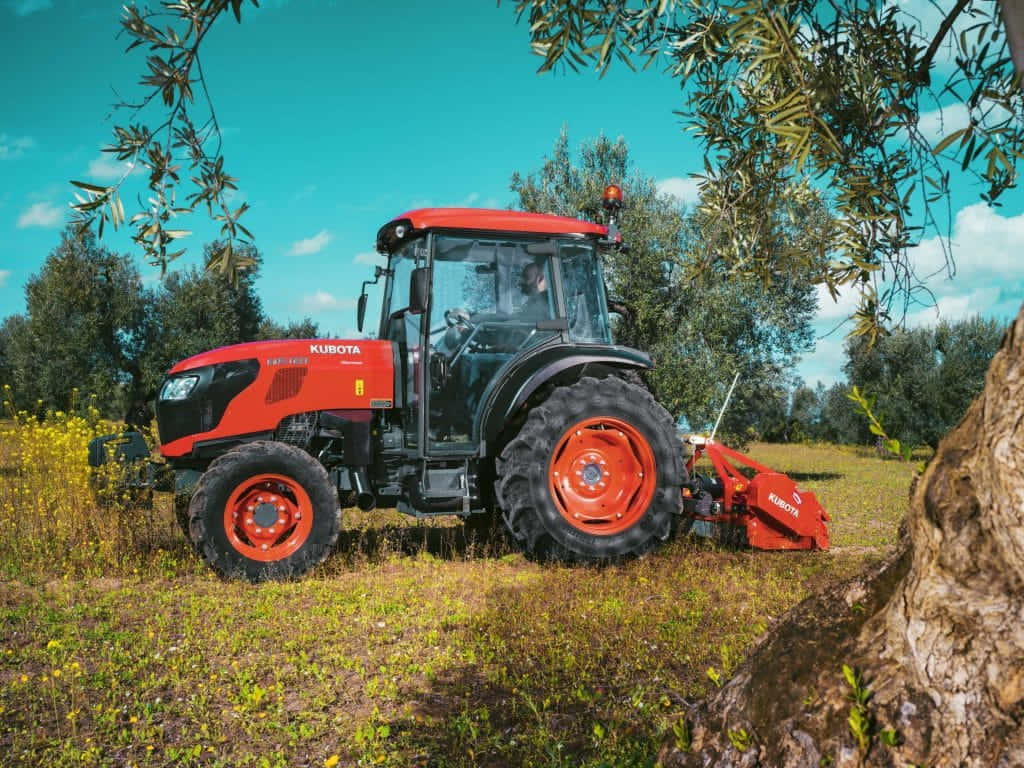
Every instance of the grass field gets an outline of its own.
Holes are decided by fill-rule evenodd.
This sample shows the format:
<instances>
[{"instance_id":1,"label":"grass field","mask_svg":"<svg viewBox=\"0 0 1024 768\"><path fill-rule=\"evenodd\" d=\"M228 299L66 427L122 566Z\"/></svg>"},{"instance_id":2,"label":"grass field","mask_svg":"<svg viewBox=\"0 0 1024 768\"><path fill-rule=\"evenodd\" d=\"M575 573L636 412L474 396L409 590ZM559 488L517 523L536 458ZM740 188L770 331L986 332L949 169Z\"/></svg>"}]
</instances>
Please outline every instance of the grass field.
<instances>
[{"instance_id":1,"label":"grass field","mask_svg":"<svg viewBox=\"0 0 1024 768\"><path fill-rule=\"evenodd\" d=\"M911 468L864 452L827 446L753 446L750 454L815 491L832 516L830 553L762 553L726 550L704 541L679 539L643 560L604 569L536 565L516 553L487 551L465 541L454 519L419 525L392 512L347 516L341 552L302 582L256 586L218 581L193 557L177 529L166 497L158 496L153 512L103 513L83 491L71 439L60 449L30 445L39 435L6 423L0 453L0 722L0 765L279 766L387 765L392 766L653 766L657 750L679 719L683 702L708 692L713 677L728 678L750 645L780 614L813 591L854 573L893 544L906 504Z\"/></svg>"}]
</instances>

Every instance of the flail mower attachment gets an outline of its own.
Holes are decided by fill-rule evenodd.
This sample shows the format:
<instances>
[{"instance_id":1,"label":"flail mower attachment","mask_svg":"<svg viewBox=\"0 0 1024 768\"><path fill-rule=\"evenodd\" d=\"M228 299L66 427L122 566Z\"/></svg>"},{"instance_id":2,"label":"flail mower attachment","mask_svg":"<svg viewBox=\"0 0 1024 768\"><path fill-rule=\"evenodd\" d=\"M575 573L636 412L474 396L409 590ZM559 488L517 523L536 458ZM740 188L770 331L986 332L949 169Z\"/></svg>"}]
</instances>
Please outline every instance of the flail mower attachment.
<instances>
[{"instance_id":1,"label":"flail mower attachment","mask_svg":"<svg viewBox=\"0 0 1024 768\"><path fill-rule=\"evenodd\" d=\"M791 478L768 468L712 439L699 436L689 436L686 440L694 449L687 466L691 480L683 485L684 514L706 524L730 526L745 532L747 543L754 548L772 550L828 549L829 542L826 522L831 520L812 492L799 490ZM703 454L713 463L717 477L710 477L695 473L694 466ZM748 480L731 461L754 469L758 473Z\"/></svg>"}]
</instances>

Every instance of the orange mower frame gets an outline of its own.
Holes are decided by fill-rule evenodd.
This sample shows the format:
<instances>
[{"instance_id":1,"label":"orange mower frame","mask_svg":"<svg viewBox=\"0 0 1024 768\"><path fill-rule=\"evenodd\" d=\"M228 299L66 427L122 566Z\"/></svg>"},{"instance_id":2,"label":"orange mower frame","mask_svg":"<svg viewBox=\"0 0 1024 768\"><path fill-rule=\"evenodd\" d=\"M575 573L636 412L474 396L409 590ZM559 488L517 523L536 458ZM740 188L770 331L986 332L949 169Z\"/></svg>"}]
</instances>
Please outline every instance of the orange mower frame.
<instances>
[{"instance_id":1,"label":"orange mower frame","mask_svg":"<svg viewBox=\"0 0 1024 768\"><path fill-rule=\"evenodd\" d=\"M825 523L831 520L813 492L799 489L793 480L710 438L691 436L686 440L694 449L686 466L691 480L683 487L684 514L695 520L742 529L750 546L764 550L790 550L829 549L828 531ZM695 472L695 466L703 455L709 458L718 477L712 480ZM737 464L751 468L757 473L749 479L737 468Z\"/></svg>"}]
</instances>

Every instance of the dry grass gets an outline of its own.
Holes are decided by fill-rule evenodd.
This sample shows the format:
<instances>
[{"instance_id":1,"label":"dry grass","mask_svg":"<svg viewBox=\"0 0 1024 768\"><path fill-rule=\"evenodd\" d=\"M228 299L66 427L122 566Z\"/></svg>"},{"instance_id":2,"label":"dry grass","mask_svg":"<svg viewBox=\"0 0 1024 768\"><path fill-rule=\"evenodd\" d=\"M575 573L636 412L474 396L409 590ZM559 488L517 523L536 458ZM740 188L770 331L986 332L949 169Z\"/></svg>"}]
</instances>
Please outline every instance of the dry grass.
<instances>
[{"instance_id":1,"label":"dry grass","mask_svg":"<svg viewBox=\"0 0 1024 768\"><path fill-rule=\"evenodd\" d=\"M76 515L71 526L59 521L0 529L0 634L0 765L316 766L335 765L447 766L556 765L627 766L651 764L661 740L670 736L685 699L703 695L711 685L708 668L727 678L751 644L779 615L812 591L852 574L893 541L906 504L910 470L904 465L829 446L754 446L754 458L798 477L832 512L833 553L763 553L727 551L694 539L676 541L650 557L615 568L572 568L532 564L517 554L484 552L450 518L420 526L391 512L347 519L342 552L303 582L256 586L218 581L196 562L178 533L166 498L158 494L153 510L118 522L135 532L119 537L103 527L108 516L85 503L80 493L45 496L65 454L33 454L48 470L27 475L7 436L0 456L4 521L42 510ZM100 536L121 542L81 556L75 548ZM42 540L68 534L68 541Z\"/></svg>"}]
</instances>

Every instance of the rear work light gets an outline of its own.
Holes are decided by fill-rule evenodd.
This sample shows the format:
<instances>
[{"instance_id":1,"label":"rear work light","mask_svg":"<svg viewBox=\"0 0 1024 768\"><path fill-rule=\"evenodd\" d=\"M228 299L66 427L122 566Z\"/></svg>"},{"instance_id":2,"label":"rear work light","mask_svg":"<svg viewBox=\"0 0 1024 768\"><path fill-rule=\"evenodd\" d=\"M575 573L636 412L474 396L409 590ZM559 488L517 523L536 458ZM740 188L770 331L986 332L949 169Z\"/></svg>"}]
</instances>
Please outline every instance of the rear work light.
<instances>
[{"instance_id":1,"label":"rear work light","mask_svg":"<svg viewBox=\"0 0 1024 768\"><path fill-rule=\"evenodd\" d=\"M604 190L602 198L604 209L612 211L616 211L621 207L623 200L622 189L618 186L613 184L607 186Z\"/></svg>"}]
</instances>

